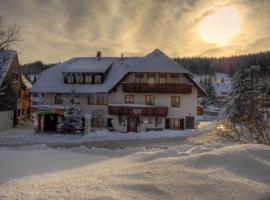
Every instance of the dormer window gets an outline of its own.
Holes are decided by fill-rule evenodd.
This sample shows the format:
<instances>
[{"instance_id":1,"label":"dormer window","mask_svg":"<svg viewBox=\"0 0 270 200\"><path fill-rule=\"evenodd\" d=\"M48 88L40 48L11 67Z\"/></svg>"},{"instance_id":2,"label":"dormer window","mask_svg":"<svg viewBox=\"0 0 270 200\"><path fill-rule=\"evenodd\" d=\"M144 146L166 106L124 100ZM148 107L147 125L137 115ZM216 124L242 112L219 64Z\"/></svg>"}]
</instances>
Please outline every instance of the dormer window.
<instances>
[{"instance_id":1,"label":"dormer window","mask_svg":"<svg viewBox=\"0 0 270 200\"><path fill-rule=\"evenodd\" d=\"M67 80L67 83L74 83L74 75L72 73L68 73L67 77L68 76Z\"/></svg>"},{"instance_id":2,"label":"dormer window","mask_svg":"<svg viewBox=\"0 0 270 200\"><path fill-rule=\"evenodd\" d=\"M102 79L101 75L95 75L95 76L94 80L95 84L100 84L102 80Z\"/></svg>"},{"instance_id":3,"label":"dormer window","mask_svg":"<svg viewBox=\"0 0 270 200\"><path fill-rule=\"evenodd\" d=\"M75 73L75 82L79 84L83 83L84 82L83 73Z\"/></svg>"},{"instance_id":4,"label":"dormer window","mask_svg":"<svg viewBox=\"0 0 270 200\"><path fill-rule=\"evenodd\" d=\"M92 82L93 76L90 74L85 74L85 83L92 83L93 81Z\"/></svg>"}]
</instances>

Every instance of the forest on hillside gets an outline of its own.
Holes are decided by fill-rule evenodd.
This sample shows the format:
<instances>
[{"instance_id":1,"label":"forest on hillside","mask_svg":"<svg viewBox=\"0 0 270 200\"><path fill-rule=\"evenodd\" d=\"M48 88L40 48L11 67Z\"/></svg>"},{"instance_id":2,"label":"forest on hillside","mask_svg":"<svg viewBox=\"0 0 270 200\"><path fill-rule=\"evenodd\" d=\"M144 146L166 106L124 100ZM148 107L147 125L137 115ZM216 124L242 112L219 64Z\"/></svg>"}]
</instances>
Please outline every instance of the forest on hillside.
<instances>
[{"instance_id":1,"label":"forest on hillside","mask_svg":"<svg viewBox=\"0 0 270 200\"><path fill-rule=\"evenodd\" d=\"M226 73L233 75L235 71L237 71L244 67L249 67L253 65L259 65L263 67L270 66L270 50L265 52L261 52L252 54L233 56L215 58L217 57L174 57L173 59L178 63L194 74L206 74L213 75L217 72L221 72ZM38 74L54 65L58 64L60 63L52 63L48 64L41 61L37 61L22 65L21 69L24 75L34 74Z\"/></svg>"},{"instance_id":2,"label":"forest on hillside","mask_svg":"<svg viewBox=\"0 0 270 200\"><path fill-rule=\"evenodd\" d=\"M213 74L217 72L221 72L226 73L233 75L235 71L237 71L242 68L245 67L249 67L253 65L259 65L263 67L270 66L270 51L266 51L268 52L262 52L251 54L234 56L215 58L217 57L182 57L184 58L177 57L173 58L175 61L183 66L192 73L195 74Z\"/></svg>"},{"instance_id":3,"label":"forest on hillside","mask_svg":"<svg viewBox=\"0 0 270 200\"><path fill-rule=\"evenodd\" d=\"M43 71L59 63L44 63L41 61L37 61L30 63L21 65L21 70L24 75L35 75L35 74L37 75Z\"/></svg>"}]
</instances>

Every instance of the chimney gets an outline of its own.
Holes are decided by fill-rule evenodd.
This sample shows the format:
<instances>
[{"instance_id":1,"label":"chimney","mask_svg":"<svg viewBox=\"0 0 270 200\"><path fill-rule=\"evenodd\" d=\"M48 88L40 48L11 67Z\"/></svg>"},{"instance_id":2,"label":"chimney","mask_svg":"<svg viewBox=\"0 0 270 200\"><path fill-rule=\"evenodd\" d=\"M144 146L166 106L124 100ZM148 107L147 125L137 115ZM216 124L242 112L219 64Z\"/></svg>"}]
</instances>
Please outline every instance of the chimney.
<instances>
[{"instance_id":1,"label":"chimney","mask_svg":"<svg viewBox=\"0 0 270 200\"><path fill-rule=\"evenodd\" d=\"M121 53L121 58L119 59L123 61L124 59L124 53Z\"/></svg>"},{"instance_id":2,"label":"chimney","mask_svg":"<svg viewBox=\"0 0 270 200\"><path fill-rule=\"evenodd\" d=\"M97 59L100 60L102 56L102 52L100 51L98 51L97 54Z\"/></svg>"}]
</instances>

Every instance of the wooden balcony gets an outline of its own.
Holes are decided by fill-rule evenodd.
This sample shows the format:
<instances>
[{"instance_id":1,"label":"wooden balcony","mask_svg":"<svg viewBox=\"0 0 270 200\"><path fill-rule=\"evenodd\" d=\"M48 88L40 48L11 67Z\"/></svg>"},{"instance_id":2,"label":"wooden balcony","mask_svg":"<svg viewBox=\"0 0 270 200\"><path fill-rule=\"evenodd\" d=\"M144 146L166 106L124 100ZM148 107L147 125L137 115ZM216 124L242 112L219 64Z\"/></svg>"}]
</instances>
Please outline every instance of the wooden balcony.
<instances>
[{"instance_id":1,"label":"wooden balcony","mask_svg":"<svg viewBox=\"0 0 270 200\"><path fill-rule=\"evenodd\" d=\"M121 105L109 105L108 112L113 115L119 115L138 116L161 116L159 117L167 116L168 112L168 107L146 106L145 107L132 105L131 106Z\"/></svg>"},{"instance_id":2,"label":"wooden balcony","mask_svg":"<svg viewBox=\"0 0 270 200\"><path fill-rule=\"evenodd\" d=\"M188 84L156 84L138 83L123 83L123 92L140 93L175 93L188 94L192 93L192 85Z\"/></svg>"}]
</instances>

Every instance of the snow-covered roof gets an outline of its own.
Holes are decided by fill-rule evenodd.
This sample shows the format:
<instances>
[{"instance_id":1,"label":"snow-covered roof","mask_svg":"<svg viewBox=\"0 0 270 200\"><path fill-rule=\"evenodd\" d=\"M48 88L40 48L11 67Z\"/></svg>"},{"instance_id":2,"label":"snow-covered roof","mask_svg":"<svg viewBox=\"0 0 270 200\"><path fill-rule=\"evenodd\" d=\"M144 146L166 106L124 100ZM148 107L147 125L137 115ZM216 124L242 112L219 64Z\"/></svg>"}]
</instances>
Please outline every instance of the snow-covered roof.
<instances>
[{"instance_id":1,"label":"snow-covered roof","mask_svg":"<svg viewBox=\"0 0 270 200\"><path fill-rule=\"evenodd\" d=\"M75 59L71 59L67 64L67 67L62 71L65 72L86 72L94 73L94 72L98 73L102 73L106 72L112 63L113 62L109 60L99 59L101 60L90 58L73 58Z\"/></svg>"},{"instance_id":2,"label":"snow-covered roof","mask_svg":"<svg viewBox=\"0 0 270 200\"><path fill-rule=\"evenodd\" d=\"M33 86L32 85L26 77L22 74L21 75L23 84L29 89Z\"/></svg>"},{"instance_id":3,"label":"snow-covered roof","mask_svg":"<svg viewBox=\"0 0 270 200\"><path fill-rule=\"evenodd\" d=\"M232 89L232 83L228 82L220 83L222 82L215 82L214 84L213 82L213 87L214 87L216 92L216 96L228 96Z\"/></svg>"},{"instance_id":4,"label":"snow-covered roof","mask_svg":"<svg viewBox=\"0 0 270 200\"><path fill-rule=\"evenodd\" d=\"M3 50L5 51L0 51L0 86L1 86L4 79L6 75L6 74L8 71L13 59L16 55L16 51L10 50Z\"/></svg>"},{"instance_id":5,"label":"snow-covered roof","mask_svg":"<svg viewBox=\"0 0 270 200\"><path fill-rule=\"evenodd\" d=\"M73 93L71 92L80 93L106 93L110 91L116 85L129 73L134 72L139 72L180 73L192 75L180 65L168 57L163 53L157 49L151 53L144 57L128 57L124 58L114 57L103 57L99 60L95 57L80 57L74 58L63 63L57 65L42 72L39 78L33 86L30 92L55 93ZM81 73L83 69L91 70L99 67L100 65L103 71L107 67L111 66L107 73L106 77L102 84L65 84L63 77L63 72L71 71L72 69L75 73L79 68Z\"/></svg>"},{"instance_id":6,"label":"snow-covered roof","mask_svg":"<svg viewBox=\"0 0 270 200\"><path fill-rule=\"evenodd\" d=\"M129 69L129 72L149 72L168 73L177 73L192 74L188 71L182 66L177 63L162 52L158 49L155 49L154 51L142 58L140 62L136 63L138 64L133 66Z\"/></svg>"}]
</instances>

